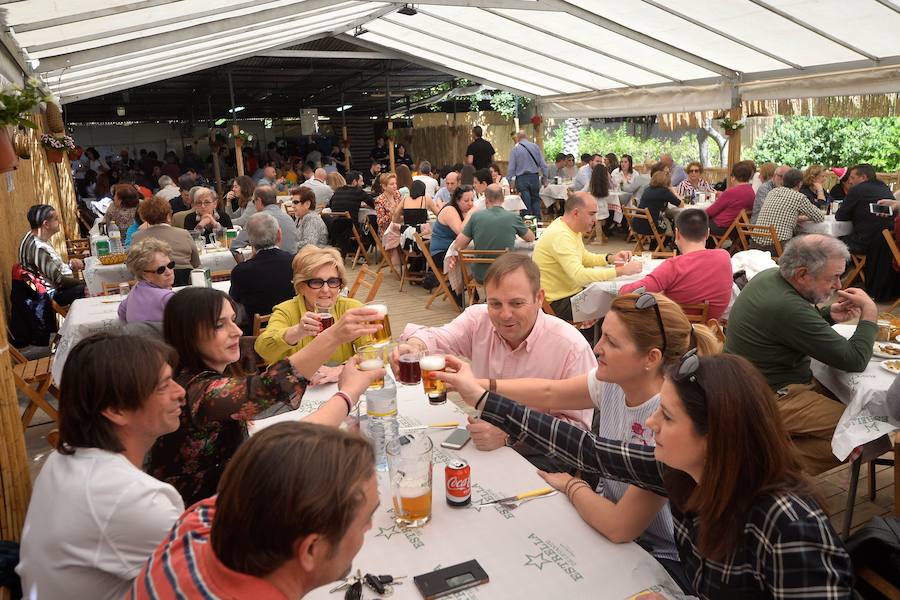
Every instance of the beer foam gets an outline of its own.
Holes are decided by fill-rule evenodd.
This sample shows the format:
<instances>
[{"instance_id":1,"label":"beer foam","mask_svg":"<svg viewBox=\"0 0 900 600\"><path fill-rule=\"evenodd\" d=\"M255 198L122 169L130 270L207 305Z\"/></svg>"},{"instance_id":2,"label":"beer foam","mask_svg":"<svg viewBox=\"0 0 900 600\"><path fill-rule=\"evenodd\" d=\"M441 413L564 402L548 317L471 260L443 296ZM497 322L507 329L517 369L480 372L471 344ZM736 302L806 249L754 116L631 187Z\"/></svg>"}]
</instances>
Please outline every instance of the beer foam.
<instances>
[{"instance_id":1,"label":"beer foam","mask_svg":"<svg viewBox=\"0 0 900 600\"><path fill-rule=\"evenodd\" d=\"M445 357L442 355L430 355L420 358L420 367L422 370L433 371L439 371L444 369L446 365Z\"/></svg>"},{"instance_id":2,"label":"beer foam","mask_svg":"<svg viewBox=\"0 0 900 600\"><path fill-rule=\"evenodd\" d=\"M380 369L384 367L384 361L380 359L374 358L364 360L359 363L359 369L365 371L375 370Z\"/></svg>"},{"instance_id":3,"label":"beer foam","mask_svg":"<svg viewBox=\"0 0 900 600\"><path fill-rule=\"evenodd\" d=\"M369 308L376 311L383 317L388 315L388 307L384 304L371 304L366 306Z\"/></svg>"},{"instance_id":4,"label":"beer foam","mask_svg":"<svg viewBox=\"0 0 900 600\"><path fill-rule=\"evenodd\" d=\"M404 498L417 498L426 495L430 495L431 491L431 486L426 482L417 482L409 483L403 482L396 490L397 495Z\"/></svg>"}]
</instances>

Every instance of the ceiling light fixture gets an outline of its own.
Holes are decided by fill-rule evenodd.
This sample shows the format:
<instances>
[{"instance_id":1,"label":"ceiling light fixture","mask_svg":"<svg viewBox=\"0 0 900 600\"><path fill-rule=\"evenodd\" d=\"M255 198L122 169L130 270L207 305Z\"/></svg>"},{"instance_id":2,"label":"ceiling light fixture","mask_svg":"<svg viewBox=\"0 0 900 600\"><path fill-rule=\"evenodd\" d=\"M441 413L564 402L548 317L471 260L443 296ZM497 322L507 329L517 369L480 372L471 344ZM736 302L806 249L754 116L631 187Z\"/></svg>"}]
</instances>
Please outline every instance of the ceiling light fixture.
<instances>
[{"instance_id":1,"label":"ceiling light fixture","mask_svg":"<svg viewBox=\"0 0 900 600\"><path fill-rule=\"evenodd\" d=\"M402 8L397 11L398 14L409 16L413 16L417 15L417 10L410 4L405 4Z\"/></svg>"},{"instance_id":2,"label":"ceiling light fixture","mask_svg":"<svg viewBox=\"0 0 900 600\"><path fill-rule=\"evenodd\" d=\"M234 113L236 113L245 110L245 107L243 106L236 106L238 107L234 107L231 112Z\"/></svg>"},{"instance_id":3,"label":"ceiling light fixture","mask_svg":"<svg viewBox=\"0 0 900 600\"><path fill-rule=\"evenodd\" d=\"M126 111L125 106L117 106L116 111L118 116L120 117L124 117L126 113Z\"/></svg>"},{"instance_id":4,"label":"ceiling light fixture","mask_svg":"<svg viewBox=\"0 0 900 600\"><path fill-rule=\"evenodd\" d=\"M336 110L338 112L342 112L350 109L353 106L348 104L349 105L345 105L337 107Z\"/></svg>"},{"instance_id":5,"label":"ceiling light fixture","mask_svg":"<svg viewBox=\"0 0 900 600\"><path fill-rule=\"evenodd\" d=\"M215 121L215 125L218 126L219 126L225 123L228 120L225 118L220 118Z\"/></svg>"}]
</instances>

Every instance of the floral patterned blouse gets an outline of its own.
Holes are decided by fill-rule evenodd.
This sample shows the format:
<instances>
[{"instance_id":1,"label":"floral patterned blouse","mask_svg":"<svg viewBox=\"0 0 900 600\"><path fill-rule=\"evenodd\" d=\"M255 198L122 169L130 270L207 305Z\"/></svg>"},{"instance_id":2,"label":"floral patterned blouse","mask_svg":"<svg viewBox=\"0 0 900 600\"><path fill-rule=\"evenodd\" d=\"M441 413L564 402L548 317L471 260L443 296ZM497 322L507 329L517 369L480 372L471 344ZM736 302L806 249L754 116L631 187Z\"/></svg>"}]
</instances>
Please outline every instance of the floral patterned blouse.
<instances>
[{"instance_id":1,"label":"floral patterned blouse","mask_svg":"<svg viewBox=\"0 0 900 600\"><path fill-rule=\"evenodd\" d=\"M186 405L183 410L179 429L158 439L151 450L147 470L151 475L174 486L178 490L187 506L216 493L217 485L227 463L247 436L247 422L283 403L296 409L308 384L306 379L295 374L289 360L282 360L273 364L263 373L240 377L233 377L210 370L201 372L181 371L175 380L186 389Z\"/></svg>"},{"instance_id":2,"label":"floral patterned blouse","mask_svg":"<svg viewBox=\"0 0 900 600\"><path fill-rule=\"evenodd\" d=\"M401 200L401 196L399 190L392 196L388 196L388 192L384 192L375 199L376 216L380 235L383 235L385 231L391 223L393 214Z\"/></svg>"}]
</instances>

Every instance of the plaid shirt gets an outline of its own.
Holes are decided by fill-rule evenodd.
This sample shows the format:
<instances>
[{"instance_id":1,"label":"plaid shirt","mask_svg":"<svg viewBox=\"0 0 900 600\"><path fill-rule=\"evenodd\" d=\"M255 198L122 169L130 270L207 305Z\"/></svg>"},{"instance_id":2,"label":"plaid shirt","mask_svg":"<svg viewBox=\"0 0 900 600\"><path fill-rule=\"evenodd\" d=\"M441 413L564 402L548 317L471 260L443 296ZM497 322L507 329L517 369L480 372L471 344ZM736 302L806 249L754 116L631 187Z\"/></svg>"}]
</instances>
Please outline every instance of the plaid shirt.
<instances>
[{"instance_id":1,"label":"plaid shirt","mask_svg":"<svg viewBox=\"0 0 900 600\"><path fill-rule=\"evenodd\" d=\"M778 239L783 242L793 237L799 214L806 215L811 222L821 222L825 219L822 211L812 204L804 194L786 187L775 187L766 197L754 224L763 226L774 225ZM753 236L753 240L758 244L765 246L771 245L769 239Z\"/></svg>"},{"instance_id":2,"label":"plaid shirt","mask_svg":"<svg viewBox=\"0 0 900 600\"><path fill-rule=\"evenodd\" d=\"M699 527L698 518L671 505L675 541L684 570L699 597L705 599L735 599L768 598L784 600L804 599L847 599L852 597L852 570L849 556L821 508L812 499L786 492L761 495L748 513L740 545L724 562L703 558L697 546ZM481 415L484 420L501 428L513 438L528 444L583 471L594 472L644 488L662 496L668 495L663 484L664 465L655 460L653 448L595 437L589 433L492 393L485 402Z\"/></svg>"}]
</instances>

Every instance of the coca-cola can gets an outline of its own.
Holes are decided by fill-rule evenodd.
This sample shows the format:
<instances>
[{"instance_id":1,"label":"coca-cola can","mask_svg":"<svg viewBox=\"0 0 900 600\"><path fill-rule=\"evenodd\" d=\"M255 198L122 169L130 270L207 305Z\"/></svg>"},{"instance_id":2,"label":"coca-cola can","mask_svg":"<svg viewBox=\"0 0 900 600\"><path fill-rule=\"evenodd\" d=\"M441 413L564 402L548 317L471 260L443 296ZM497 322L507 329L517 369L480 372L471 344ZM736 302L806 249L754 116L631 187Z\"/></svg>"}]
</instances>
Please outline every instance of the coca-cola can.
<instances>
[{"instance_id":1,"label":"coca-cola can","mask_svg":"<svg viewBox=\"0 0 900 600\"><path fill-rule=\"evenodd\" d=\"M462 459L455 459L446 464L445 469L445 477L446 499L448 505L455 507L462 507L471 504L471 485L470 476L471 470L468 462Z\"/></svg>"}]
</instances>

